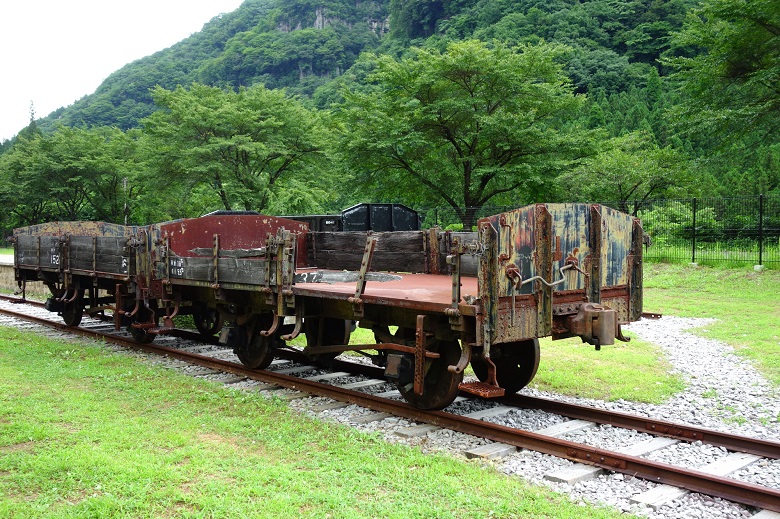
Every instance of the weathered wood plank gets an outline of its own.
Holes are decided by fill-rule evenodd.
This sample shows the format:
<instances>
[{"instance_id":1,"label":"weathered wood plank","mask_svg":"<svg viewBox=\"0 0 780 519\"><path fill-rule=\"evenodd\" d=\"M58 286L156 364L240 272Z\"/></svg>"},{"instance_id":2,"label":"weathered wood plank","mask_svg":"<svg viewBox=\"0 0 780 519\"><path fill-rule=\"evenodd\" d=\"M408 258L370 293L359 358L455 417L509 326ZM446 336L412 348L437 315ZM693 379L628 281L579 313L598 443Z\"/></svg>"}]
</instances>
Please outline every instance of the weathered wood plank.
<instances>
[{"instance_id":1,"label":"weathered wood plank","mask_svg":"<svg viewBox=\"0 0 780 519\"><path fill-rule=\"evenodd\" d=\"M93 271L122 274L129 274L130 262L128 256L129 250L127 246L128 238L102 237L93 238L91 237L73 236L69 239L67 251L67 268L79 270Z\"/></svg>"},{"instance_id":2,"label":"weathered wood plank","mask_svg":"<svg viewBox=\"0 0 780 519\"><path fill-rule=\"evenodd\" d=\"M309 242L316 251L363 251L366 243L367 233L363 232L319 232L310 234ZM420 252L424 251L423 238L423 233L419 231L383 232L370 234L377 239L375 252Z\"/></svg>"},{"instance_id":3,"label":"weathered wood plank","mask_svg":"<svg viewBox=\"0 0 780 519\"><path fill-rule=\"evenodd\" d=\"M257 248L253 249L219 249L219 257L240 258L264 257L266 254L266 248ZM213 257L213 248L196 248L190 250L191 253L196 256L209 257Z\"/></svg>"},{"instance_id":4,"label":"weathered wood plank","mask_svg":"<svg viewBox=\"0 0 780 519\"><path fill-rule=\"evenodd\" d=\"M59 268L61 260L61 251L60 238L56 236L45 236L17 235L16 251L18 265L23 265L38 266L44 268ZM39 258L39 242L40 244L40 261Z\"/></svg>"},{"instance_id":5,"label":"weathered wood plank","mask_svg":"<svg viewBox=\"0 0 780 519\"><path fill-rule=\"evenodd\" d=\"M424 252L420 251L416 253L402 252L375 252L370 266L370 271L408 272L419 273L425 272L426 258ZM334 270L359 270L361 266L363 251L358 252L344 251L318 251L316 258L316 267Z\"/></svg>"},{"instance_id":6,"label":"weathered wood plank","mask_svg":"<svg viewBox=\"0 0 780 519\"><path fill-rule=\"evenodd\" d=\"M266 274L265 261L234 258L218 258L218 282L223 283L234 283L258 285L265 284ZM177 257L170 259L170 278L181 279L214 283L215 279L214 274L214 267L212 258L196 257Z\"/></svg>"},{"instance_id":7,"label":"weathered wood plank","mask_svg":"<svg viewBox=\"0 0 780 519\"><path fill-rule=\"evenodd\" d=\"M339 270L360 270L367 237L366 232L319 232L310 234L307 241L309 262L313 266L326 269ZM377 239L370 270L375 271L408 272L425 272L426 268L425 250L422 232L416 231L392 232L374 233L370 235Z\"/></svg>"}]
</instances>

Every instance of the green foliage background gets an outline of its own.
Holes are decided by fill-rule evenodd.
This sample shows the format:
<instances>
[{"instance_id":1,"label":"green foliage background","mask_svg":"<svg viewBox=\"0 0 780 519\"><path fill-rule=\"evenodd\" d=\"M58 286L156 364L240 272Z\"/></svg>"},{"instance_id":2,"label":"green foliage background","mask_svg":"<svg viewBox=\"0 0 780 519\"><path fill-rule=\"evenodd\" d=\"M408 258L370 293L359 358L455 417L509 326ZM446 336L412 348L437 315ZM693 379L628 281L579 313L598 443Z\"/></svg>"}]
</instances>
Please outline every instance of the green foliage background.
<instances>
[{"instance_id":1,"label":"green foliage background","mask_svg":"<svg viewBox=\"0 0 780 519\"><path fill-rule=\"evenodd\" d=\"M214 18L199 32L169 48L129 64L112 74L95 92L40 119L35 119L14 139L0 144L0 199L7 209L0 216L1 229L53 219L98 219L136 223L195 215L221 208L254 209L278 214L335 212L355 202L399 202L411 205L451 206L467 226L466 205L519 205L539 201L622 201L664 197L746 195L780 193L780 143L776 129L780 107L780 4L772 0L426 0L246 0L236 11ZM377 68L419 68L418 77L432 76L427 85L437 85L435 62L423 56L450 56L454 44L473 45L477 42L492 50L507 48L527 57L531 49L556 49L553 62L561 80L543 79L575 101L554 120L534 118L510 85L502 104L531 121L529 132L540 138L535 147L569 151L553 160L535 159L503 166L482 156L483 171L494 172L483 187L478 179L471 189L452 172L469 168L432 140L419 111L395 96L402 76L377 75ZM401 127L414 128L417 147L431 151L422 163L429 186L403 168L381 168L382 157L356 145L375 137L376 150L386 149ZM195 106L212 106L207 119L182 123L187 106L169 104L177 96ZM489 134L478 135L495 149L508 145ZM463 107L431 104L426 107L463 113ZM360 110L375 126L361 127Z\"/></svg>"}]
</instances>

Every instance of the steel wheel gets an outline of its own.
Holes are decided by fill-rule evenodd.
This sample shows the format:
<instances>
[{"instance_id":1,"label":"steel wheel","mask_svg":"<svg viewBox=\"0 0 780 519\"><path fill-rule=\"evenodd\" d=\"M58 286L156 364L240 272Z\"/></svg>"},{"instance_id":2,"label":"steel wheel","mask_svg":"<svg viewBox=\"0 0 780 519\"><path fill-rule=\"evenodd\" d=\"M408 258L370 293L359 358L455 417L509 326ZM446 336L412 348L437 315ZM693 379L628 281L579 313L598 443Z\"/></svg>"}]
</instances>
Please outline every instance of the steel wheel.
<instances>
[{"instance_id":1,"label":"steel wheel","mask_svg":"<svg viewBox=\"0 0 780 519\"><path fill-rule=\"evenodd\" d=\"M258 333L250 343L240 347L234 348L234 352L238 357L242 364L248 368L253 369L265 369L272 363L274 356L272 349L273 338L263 336Z\"/></svg>"},{"instance_id":2,"label":"steel wheel","mask_svg":"<svg viewBox=\"0 0 780 519\"><path fill-rule=\"evenodd\" d=\"M61 315L65 324L68 326L75 327L79 325L82 319L84 310L83 301L83 291L81 291L73 302L64 303Z\"/></svg>"},{"instance_id":3,"label":"steel wheel","mask_svg":"<svg viewBox=\"0 0 780 519\"><path fill-rule=\"evenodd\" d=\"M194 324L199 333L205 336L212 336L218 333L221 329L223 325L223 321L218 310L200 305L193 308L193 312L192 315Z\"/></svg>"},{"instance_id":4,"label":"steel wheel","mask_svg":"<svg viewBox=\"0 0 780 519\"><path fill-rule=\"evenodd\" d=\"M237 326L231 329L228 336L227 345L233 346L233 350L243 365L251 369L265 369L270 365L274 357L274 348L276 344L280 339L275 335L268 337L264 336L259 332L270 327L273 318L270 314L258 317L254 327L254 335L250 340L249 335L251 330L249 324Z\"/></svg>"},{"instance_id":5,"label":"steel wheel","mask_svg":"<svg viewBox=\"0 0 780 519\"><path fill-rule=\"evenodd\" d=\"M351 321L335 318L309 317L304 320L304 332L306 336L307 347L348 344L351 336ZM328 366L341 353L337 352L314 354L307 355L312 361L322 365Z\"/></svg>"},{"instance_id":6,"label":"steel wheel","mask_svg":"<svg viewBox=\"0 0 780 519\"><path fill-rule=\"evenodd\" d=\"M524 341L495 345L491 350L491 360L496 364L496 378L499 386L505 389L507 393L515 393L529 384L536 374L540 360L540 351L538 339L531 339ZM471 363L474 372L480 381L485 382L487 378L487 365L480 357L474 356Z\"/></svg>"},{"instance_id":7,"label":"steel wheel","mask_svg":"<svg viewBox=\"0 0 780 519\"><path fill-rule=\"evenodd\" d=\"M463 379L463 373L453 373L448 370L448 366L456 364L461 354L461 349L458 341L437 341L439 344L430 344L429 349L438 352L441 356L440 358L427 360L426 365L422 395L415 394L413 382L398 386L399 391L405 400L415 407L421 409L432 410L445 408L454 401L458 394L458 387Z\"/></svg>"}]
</instances>

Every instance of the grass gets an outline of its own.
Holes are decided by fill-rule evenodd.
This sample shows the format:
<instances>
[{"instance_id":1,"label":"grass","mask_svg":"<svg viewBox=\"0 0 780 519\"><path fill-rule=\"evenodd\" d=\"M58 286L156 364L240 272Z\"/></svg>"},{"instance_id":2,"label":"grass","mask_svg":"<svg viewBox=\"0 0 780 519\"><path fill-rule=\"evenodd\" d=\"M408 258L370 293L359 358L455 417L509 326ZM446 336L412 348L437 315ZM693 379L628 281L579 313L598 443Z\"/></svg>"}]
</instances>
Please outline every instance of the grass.
<instances>
[{"instance_id":1,"label":"grass","mask_svg":"<svg viewBox=\"0 0 780 519\"><path fill-rule=\"evenodd\" d=\"M722 341L735 347L738 354L746 356L775 386L780 387L780 299L776 296L780 290L780 270L755 271L750 268L722 268L646 262L644 280L644 310L673 316L713 318L717 321L703 328L694 328L690 332ZM622 399L659 404L684 387L678 375L670 373L660 348L633 338L631 342L602 348L599 352L575 339L541 342L542 359L533 387L569 395L610 400Z\"/></svg>"},{"instance_id":2,"label":"grass","mask_svg":"<svg viewBox=\"0 0 780 519\"><path fill-rule=\"evenodd\" d=\"M659 347L633 337L629 343L616 341L615 345L602 347L599 352L591 345L582 343L578 338L559 341L544 339L540 341L541 355L540 365L531 387L563 394L610 401L625 400L649 403L662 403L686 387L680 376L670 372L671 367L664 359Z\"/></svg>"},{"instance_id":3,"label":"grass","mask_svg":"<svg viewBox=\"0 0 780 519\"><path fill-rule=\"evenodd\" d=\"M725 342L736 348L737 353L746 357L776 386L780 387L780 285L780 270L757 272L748 268L737 269L652 263L645 266L645 309L673 316L714 318L718 320L703 328L696 328L691 331L695 334Z\"/></svg>"},{"instance_id":4,"label":"grass","mask_svg":"<svg viewBox=\"0 0 780 519\"><path fill-rule=\"evenodd\" d=\"M0 269L0 293L10 294L14 294L19 288L14 278L14 269L9 267L8 268L4 267ZM31 299L44 300L50 295L50 291L46 286L39 282L32 282L26 284L25 296Z\"/></svg>"},{"instance_id":5,"label":"grass","mask_svg":"<svg viewBox=\"0 0 780 519\"><path fill-rule=\"evenodd\" d=\"M517 478L506 477L475 462L466 462L440 455L423 455L419 450L386 443L380 436L364 434L337 424L313 420L289 410L283 403L251 393L227 389L159 367L144 365L131 356L114 354L95 344L58 342L16 330L0 328L0 516L5 518L286 517L350 518L483 517L619 517L614 511L576 505L561 496L526 485Z\"/></svg>"}]
</instances>

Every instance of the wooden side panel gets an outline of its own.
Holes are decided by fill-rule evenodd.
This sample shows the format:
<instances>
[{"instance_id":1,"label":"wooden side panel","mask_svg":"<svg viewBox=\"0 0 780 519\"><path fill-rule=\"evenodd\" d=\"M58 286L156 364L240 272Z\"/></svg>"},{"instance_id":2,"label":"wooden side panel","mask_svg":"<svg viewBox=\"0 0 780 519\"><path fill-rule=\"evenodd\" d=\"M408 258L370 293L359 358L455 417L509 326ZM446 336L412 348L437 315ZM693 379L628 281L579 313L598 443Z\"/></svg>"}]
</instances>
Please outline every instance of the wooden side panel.
<instances>
[{"instance_id":1,"label":"wooden side panel","mask_svg":"<svg viewBox=\"0 0 780 519\"><path fill-rule=\"evenodd\" d=\"M377 239L370 270L379 271L421 273L426 273L426 254L423 233L419 231L398 232L371 233ZM367 236L366 232L311 232L307 241L307 254L311 265L319 268L335 270L359 270L364 252Z\"/></svg>"},{"instance_id":2,"label":"wooden side panel","mask_svg":"<svg viewBox=\"0 0 780 519\"><path fill-rule=\"evenodd\" d=\"M305 236L308 232L308 224L303 222L263 215L210 215L202 217L165 222L151 226L152 246L158 248L159 242L167 238L170 249L170 257L189 257L212 256L215 243L215 235L219 235L219 246L221 251L230 251L240 250L251 251L264 247L268 235L275 235L281 228L295 233L298 245L297 267L307 267L305 243ZM161 257L161 251L155 251ZM232 255L228 252L223 255Z\"/></svg>"},{"instance_id":3,"label":"wooden side panel","mask_svg":"<svg viewBox=\"0 0 780 519\"><path fill-rule=\"evenodd\" d=\"M17 235L15 245L15 259L17 267L40 267L46 269L60 269L62 262L62 241L60 236Z\"/></svg>"},{"instance_id":4,"label":"wooden side panel","mask_svg":"<svg viewBox=\"0 0 780 519\"><path fill-rule=\"evenodd\" d=\"M14 230L15 251L15 262L17 267L35 266L47 270L58 270L67 271L71 269L125 275L133 274L134 261L130 259L134 252L127 244L135 235L138 228L103 222L77 221L75 222L52 222L20 228Z\"/></svg>"},{"instance_id":5,"label":"wooden side panel","mask_svg":"<svg viewBox=\"0 0 780 519\"><path fill-rule=\"evenodd\" d=\"M246 285L264 285L266 278L266 261L258 259L234 258L218 258L218 277L220 284L227 284L232 283ZM214 272L214 264L212 258L196 257L182 257L178 258L171 258L170 276L172 280L179 279L207 284L213 283L215 279Z\"/></svg>"},{"instance_id":6,"label":"wooden side panel","mask_svg":"<svg viewBox=\"0 0 780 519\"><path fill-rule=\"evenodd\" d=\"M106 237L72 236L66 240L66 268L76 270L92 271L106 273L129 275L131 263L130 258L131 251L128 246L128 238Z\"/></svg>"},{"instance_id":7,"label":"wooden side panel","mask_svg":"<svg viewBox=\"0 0 780 519\"><path fill-rule=\"evenodd\" d=\"M623 213L602 205L601 209L602 221L602 262L601 285L605 287L624 285L628 284L631 274L629 259L633 246L633 219Z\"/></svg>"}]
</instances>

